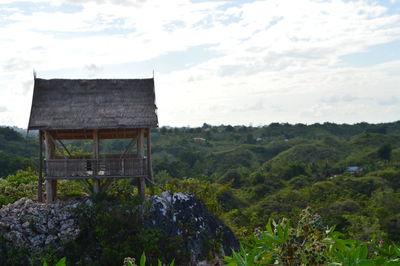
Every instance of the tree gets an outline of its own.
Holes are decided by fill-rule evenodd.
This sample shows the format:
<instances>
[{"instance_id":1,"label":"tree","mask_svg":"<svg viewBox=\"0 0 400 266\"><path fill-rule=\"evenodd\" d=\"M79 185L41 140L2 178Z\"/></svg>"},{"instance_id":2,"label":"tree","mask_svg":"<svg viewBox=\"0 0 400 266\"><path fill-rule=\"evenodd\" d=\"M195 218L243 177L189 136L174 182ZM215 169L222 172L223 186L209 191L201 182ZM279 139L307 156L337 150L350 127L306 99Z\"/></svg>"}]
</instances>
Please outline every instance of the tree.
<instances>
[{"instance_id":1,"label":"tree","mask_svg":"<svg viewBox=\"0 0 400 266\"><path fill-rule=\"evenodd\" d=\"M230 126L232 125L228 125L225 127L225 131L228 132L234 132L235 131L234 127Z\"/></svg>"},{"instance_id":2,"label":"tree","mask_svg":"<svg viewBox=\"0 0 400 266\"><path fill-rule=\"evenodd\" d=\"M392 148L390 144L383 144L378 150L378 155L380 159L389 161L391 160L392 152Z\"/></svg>"},{"instance_id":3,"label":"tree","mask_svg":"<svg viewBox=\"0 0 400 266\"><path fill-rule=\"evenodd\" d=\"M247 134L246 139L245 143L246 142L248 144L254 144L255 142L255 140L253 134L249 133L251 134Z\"/></svg>"}]
</instances>

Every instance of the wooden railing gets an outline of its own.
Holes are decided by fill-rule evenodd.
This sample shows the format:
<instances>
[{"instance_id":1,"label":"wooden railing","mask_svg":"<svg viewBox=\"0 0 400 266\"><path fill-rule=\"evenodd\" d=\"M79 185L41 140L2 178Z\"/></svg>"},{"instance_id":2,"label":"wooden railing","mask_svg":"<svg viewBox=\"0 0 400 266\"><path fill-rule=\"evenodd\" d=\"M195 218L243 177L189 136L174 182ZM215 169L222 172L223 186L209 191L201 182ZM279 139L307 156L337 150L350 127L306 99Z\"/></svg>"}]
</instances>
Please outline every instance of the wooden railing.
<instances>
[{"instance_id":1,"label":"wooden railing","mask_svg":"<svg viewBox=\"0 0 400 266\"><path fill-rule=\"evenodd\" d=\"M137 177L147 176L147 162L146 158L142 159L136 158L124 158L120 159L104 158L102 159L45 159L44 163L45 179L74 179L97 178L114 178Z\"/></svg>"}]
</instances>

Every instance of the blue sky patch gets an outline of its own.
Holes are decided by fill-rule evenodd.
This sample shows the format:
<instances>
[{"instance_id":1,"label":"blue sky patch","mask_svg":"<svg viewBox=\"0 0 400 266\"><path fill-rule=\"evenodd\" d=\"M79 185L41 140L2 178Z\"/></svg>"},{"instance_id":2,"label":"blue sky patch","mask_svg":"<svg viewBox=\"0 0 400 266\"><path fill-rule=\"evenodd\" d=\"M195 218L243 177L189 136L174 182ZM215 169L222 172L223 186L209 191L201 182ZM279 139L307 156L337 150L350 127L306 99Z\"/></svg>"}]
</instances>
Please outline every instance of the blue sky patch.
<instances>
[{"instance_id":1,"label":"blue sky patch","mask_svg":"<svg viewBox=\"0 0 400 266\"><path fill-rule=\"evenodd\" d=\"M179 51L171 52L149 60L138 62L128 62L117 64L113 64L98 66L100 70L97 76L101 76L103 78L123 78L152 77L153 70L157 73L168 73L173 71L182 70L206 61L218 55L219 54L209 49L214 45L201 45L199 46L191 47L183 51ZM62 69L43 71L39 71L39 77L48 78L64 77L65 78L88 78L83 75L82 69ZM86 71L86 74L90 75L89 71Z\"/></svg>"},{"instance_id":2,"label":"blue sky patch","mask_svg":"<svg viewBox=\"0 0 400 266\"><path fill-rule=\"evenodd\" d=\"M218 55L215 51L210 51L210 49L213 45L201 45L199 46L191 47L183 51L177 51L168 53L152 59L141 62L134 62L126 63L115 65L105 66L105 68L109 68L118 69L121 71L128 69L130 73L139 73L143 72L151 74L153 70L160 73L167 73L188 68L206 61Z\"/></svg>"},{"instance_id":3,"label":"blue sky patch","mask_svg":"<svg viewBox=\"0 0 400 266\"><path fill-rule=\"evenodd\" d=\"M392 42L378 45L370 47L366 52L360 53L351 54L340 57L344 62L352 66L359 67L364 67L371 66L387 62L393 61L400 60L400 39Z\"/></svg>"},{"instance_id":4,"label":"blue sky patch","mask_svg":"<svg viewBox=\"0 0 400 266\"><path fill-rule=\"evenodd\" d=\"M30 15L37 12L41 12L52 13L56 12L69 13L75 13L79 12L83 10L83 7L76 5L67 4L57 5L52 5L48 2L45 2L35 3L24 1L20 1L22 2L17 2L6 4L0 4L0 15L6 13L4 12L8 12L3 9L14 8L12 9L17 9L21 14L26 15Z\"/></svg>"},{"instance_id":5,"label":"blue sky patch","mask_svg":"<svg viewBox=\"0 0 400 266\"><path fill-rule=\"evenodd\" d=\"M36 31L38 32L51 35L57 39L62 40L69 40L75 38L84 38L96 36L103 36L108 35L106 36L119 35L129 34L135 31L131 29L118 29L110 27L99 31L82 31L68 32L46 31Z\"/></svg>"},{"instance_id":6,"label":"blue sky patch","mask_svg":"<svg viewBox=\"0 0 400 266\"><path fill-rule=\"evenodd\" d=\"M387 7L388 7L387 14L391 14L396 15L400 14L400 1L398 1L395 3L393 3L389 0L380 0L378 1L377 1L379 5L383 5Z\"/></svg>"}]
</instances>

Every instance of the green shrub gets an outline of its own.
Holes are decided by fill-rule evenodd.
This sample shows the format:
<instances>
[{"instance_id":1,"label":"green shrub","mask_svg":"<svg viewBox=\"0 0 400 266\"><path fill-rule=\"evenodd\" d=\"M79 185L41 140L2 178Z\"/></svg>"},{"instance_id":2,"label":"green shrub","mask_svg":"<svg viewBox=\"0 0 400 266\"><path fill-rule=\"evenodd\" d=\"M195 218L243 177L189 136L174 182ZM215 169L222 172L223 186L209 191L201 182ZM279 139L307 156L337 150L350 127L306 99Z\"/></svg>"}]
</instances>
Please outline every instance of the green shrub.
<instances>
[{"instance_id":1,"label":"green shrub","mask_svg":"<svg viewBox=\"0 0 400 266\"><path fill-rule=\"evenodd\" d=\"M165 261L175 258L181 263L185 264L188 257L178 250L181 243L181 239L168 237L165 233L157 229L148 228L145 223L147 219L147 213L146 208L139 206L142 202L140 198L135 196L120 198L105 195L100 193L93 198L93 206L83 205L76 209L76 213L79 218L79 222L80 234L76 240L64 244L64 254L67 258L68 262L75 265L123 265L124 258L132 256L138 258L144 252L146 253L148 262L155 265L158 259Z\"/></svg>"},{"instance_id":2,"label":"green shrub","mask_svg":"<svg viewBox=\"0 0 400 266\"><path fill-rule=\"evenodd\" d=\"M265 230L257 230L249 241L242 245L241 250L237 252L233 251L233 255L229 257L225 257L225 261L231 266L236 265L244 266L276 264L289 266L296 265L344 265L348 266L355 265L400 265L400 249L395 245L388 245L380 246L372 242L365 242L343 239L341 234L334 231L334 228L327 228L322 225L320 216L312 213L310 208L306 208L302 212L298 223L296 227L291 227L289 221L284 218L277 223L270 219L267 224Z\"/></svg>"},{"instance_id":3,"label":"green shrub","mask_svg":"<svg viewBox=\"0 0 400 266\"><path fill-rule=\"evenodd\" d=\"M35 198L37 194L38 180L36 173L29 167L26 171L18 170L14 175L10 175L4 179L0 179L0 206L7 204L12 203L19 199L23 197L31 198Z\"/></svg>"},{"instance_id":4,"label":"green shrub","mask_svg":"<svg viewBox=\"0 0 400 266\"><path fill-rule=\"evenodd\" d=\"M181 192L186 193L193 194L204 203L209 211L216 216L220 216L222 213L222 205L224 204L221 200L226 193L230 189L231 183L223 185L213 183L206 181L190 178L182 180L174 179L169 181L166 185L166 190L173 192Z\"/></svg>"},{"instance_id":5,"label":"green shrub","mask_svg":"<svg viewBox=\"0 0 400 266\"><path fill-rule=\"evenodd\" d=\"M5 239L0 235L0 265L11 265L9 266L29 265L30 263L29 256L27 256L28 252L27 253L27 248L17 248L13 246L11 242L10 242Z\"/></svg>"}]
</instances>

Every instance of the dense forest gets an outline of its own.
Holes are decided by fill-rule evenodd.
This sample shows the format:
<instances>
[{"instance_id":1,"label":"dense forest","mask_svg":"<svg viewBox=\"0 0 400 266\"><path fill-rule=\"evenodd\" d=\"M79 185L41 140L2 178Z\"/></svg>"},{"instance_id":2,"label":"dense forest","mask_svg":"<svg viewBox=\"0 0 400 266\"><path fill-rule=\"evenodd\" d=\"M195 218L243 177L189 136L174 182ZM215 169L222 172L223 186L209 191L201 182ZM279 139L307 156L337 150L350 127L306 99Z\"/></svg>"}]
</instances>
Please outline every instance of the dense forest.
<instances>
[{"instance_id":1,"label":"dense forest","mask_svg":"<svg viewBox=\"0 0 400 266\"><path fill-rule=\"evenodd\" d=\"M263 127L243 126L213 126L206 124L199 128L180 127L182 128L164 127L152 131L152 147L154 173L158 192L165 190L191 192L204 201L208 208L231 228L239 238L245 241L251 239L255 229L264 228L271 218L277 220L286 217L297 223L304 209L308 207L320 215L322 223L328 226L335 226L335 230L354 240L396 243L400 243L400 121L398 122L377 124L359 123L354 125L329 123L308 125L302 124L273 123ZM37 169L38 138L35 134L21 134L10 128L0 128L0 175L3 179L0 185L0 205L12 202L25 193L34 197L35 185L29 186L13 194L6 189L11 184L17 170ZM101 153L117 153L124 149L126 141L101 141ZM65 143L73 152L82 153L90 152L92 145L90 141L69 141ZM68 187L61 184L61 192L68 196ZM79 191L79 184L74 184L75 191Z\"/></svg>"}]
</instances>

